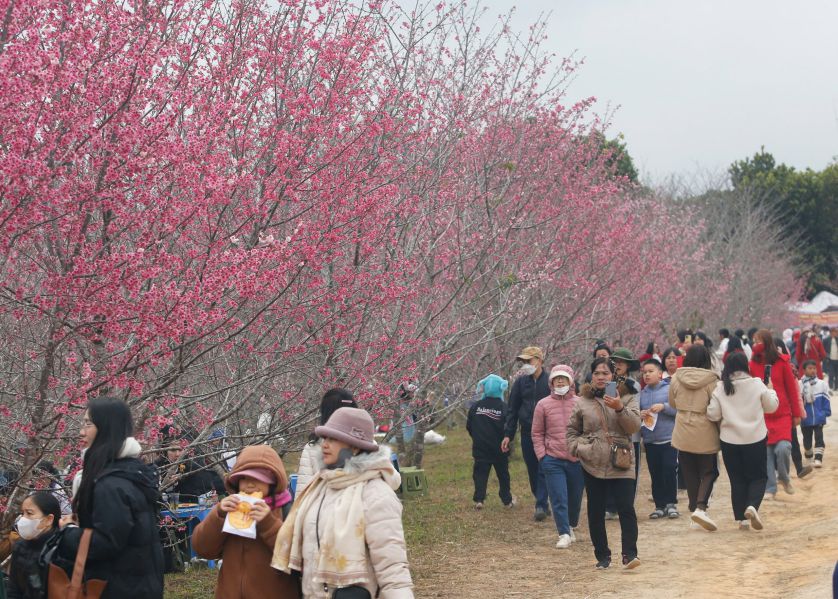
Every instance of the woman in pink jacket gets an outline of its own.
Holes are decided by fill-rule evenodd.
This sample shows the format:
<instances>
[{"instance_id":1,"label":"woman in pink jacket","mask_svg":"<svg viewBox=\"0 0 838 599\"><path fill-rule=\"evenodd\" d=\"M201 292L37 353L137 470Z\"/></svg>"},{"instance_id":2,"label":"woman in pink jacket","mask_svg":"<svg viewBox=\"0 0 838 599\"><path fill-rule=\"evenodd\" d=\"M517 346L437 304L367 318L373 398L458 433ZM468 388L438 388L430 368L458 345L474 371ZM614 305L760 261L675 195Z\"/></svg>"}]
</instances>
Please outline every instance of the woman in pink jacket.
<instances>
[{"instance_id":1,"label":"woman in pink jacket","mask_svg":"<svg viewBox=\"0 0 838 599\"><path fill-rule=\"evenodd\" d=\"M535 409L533 418L532 435L534 450L545 477L552 511L559 537L556 548L568 548L575 539L574 528L578 525L584 482L584 478L581 466L576 458L571 455L567 446L567 429L570 416L577 399L574 392L574 373L569 365L557 365L551 371L549 380L551 391L551 395L539 401Z\"/></svg>"}]
</instances>

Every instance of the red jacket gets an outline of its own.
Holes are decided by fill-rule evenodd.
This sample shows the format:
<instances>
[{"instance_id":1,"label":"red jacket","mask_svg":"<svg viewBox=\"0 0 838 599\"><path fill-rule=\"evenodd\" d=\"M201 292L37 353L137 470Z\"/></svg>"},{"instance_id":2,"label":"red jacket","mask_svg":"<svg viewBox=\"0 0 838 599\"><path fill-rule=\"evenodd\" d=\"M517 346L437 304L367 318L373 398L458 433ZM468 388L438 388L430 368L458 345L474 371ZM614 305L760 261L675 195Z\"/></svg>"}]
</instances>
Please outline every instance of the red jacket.
<instances>
[{"instance_id":1,"label":"red jacket","mask_svg":"<svg viewBox=\"0 0 838 599\"><path fill-rule=\"evenodd\" d=\"M809 350L807 353L805 350L807 343L802 335L797 343L795 355L801 372L803 369L802 365L805 360L814 360L817 368L817 377L823 380L822 361L826 356L826 352L820 339L816 334L809 337Z\"/></svg>"},{"instance_id":2,"label":"red jacket","mask_svg":"<svg viewBox=\"0 0 838 599\"><path fill-rule=\"evenodd\" d=\"M801 412L800 389L792 371L789 355L782 354L772 367L771 374L771 381L778 397L779 405L776 412L764 415L768 433L767 443L772 446L780 441L791 441L791 432L794 418L801 418L805 415ZM763 379L765 368L762 351L755 349L750 362L750 372L751 376Z\"/></svg>"}]
</instances>

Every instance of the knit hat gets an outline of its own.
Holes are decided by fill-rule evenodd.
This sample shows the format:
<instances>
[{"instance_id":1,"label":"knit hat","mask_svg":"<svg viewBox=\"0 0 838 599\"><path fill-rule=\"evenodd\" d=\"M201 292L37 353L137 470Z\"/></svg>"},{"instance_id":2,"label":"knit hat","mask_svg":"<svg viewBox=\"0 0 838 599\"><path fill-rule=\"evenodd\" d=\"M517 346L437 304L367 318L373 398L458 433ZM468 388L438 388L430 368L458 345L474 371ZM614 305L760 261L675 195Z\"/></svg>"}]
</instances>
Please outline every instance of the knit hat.
<instances>
[{"instance_id":1,"label":"knit hat","mask_svg":"<svg viewBox=\"0 0 838 599\"><path fill-rule=\"evenodd\" d=\"M568 378L571 383L573 383L575 378L574 372L572 368L567 365L561 364L553 367L550 373L549 380L552 384L553 379L559 376L563 376Z\"/></svg>"},{"instance_id":2,"label":"knit hat","mask_svg":"<svg viewBox=\"0 0 838 599\"><path fill-rule=\"evenodd\" d=\"M521 360L529 360L533 358L537 358L543 361L544 357L543 351L540 347L534 346L528 346L523 349L517 358Z\"/></svg>"},{"instance_id":3,"label":"knit hat","mask_svg":"<svg viewBox=\"0 0 838 599\"><path fill-rule=\"evenodd\" d=\"M377 451L378 447L374 440L374 424L370 415L364 410L360 408L344 407L335 411L324 425L316 427L314 433L319 437L326 437L347 443L351 446L366 451Z\"/></svg>"},{"instance_id":4,"label":"knit hat","mask_svg":"<svg viewBox=\"0 0 838 599\"><path fill-rule=\"evenodd\" d=\"M478 391L482 390L484 397L491 397L503 399L504 393L508 386L508 381L499 376L494 374L490 374L478 383Z\"/></svg>"}]
</instances>

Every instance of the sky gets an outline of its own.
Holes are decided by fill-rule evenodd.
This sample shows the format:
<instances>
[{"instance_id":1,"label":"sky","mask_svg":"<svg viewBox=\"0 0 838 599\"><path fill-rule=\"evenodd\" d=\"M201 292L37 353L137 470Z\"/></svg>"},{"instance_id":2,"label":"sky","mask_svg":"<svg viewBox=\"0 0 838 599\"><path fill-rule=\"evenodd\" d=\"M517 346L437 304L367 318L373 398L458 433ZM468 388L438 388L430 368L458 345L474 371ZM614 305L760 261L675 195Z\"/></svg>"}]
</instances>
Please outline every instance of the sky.
<instances>
[{"instance_id":1,"label":"sky","mask_svg":"<svg viewBox=\"0 0 838 599\"><path fill-rule=\"evenodd\" d=\"M586 61L568 91L571 99L596 96L600 112L616 107L610 134L622 133L644 183L660 183L672 176L684 178L723 173L731 162L753 155L762 145L779 161L798 168L821 169L838 158L838 0L801 0L797 2L759 0L481 0L493 17L516 6L513 27L523 30L542 15L549 17L547 46L561 57L574 53Z\"/></svg>"}]
</instances>

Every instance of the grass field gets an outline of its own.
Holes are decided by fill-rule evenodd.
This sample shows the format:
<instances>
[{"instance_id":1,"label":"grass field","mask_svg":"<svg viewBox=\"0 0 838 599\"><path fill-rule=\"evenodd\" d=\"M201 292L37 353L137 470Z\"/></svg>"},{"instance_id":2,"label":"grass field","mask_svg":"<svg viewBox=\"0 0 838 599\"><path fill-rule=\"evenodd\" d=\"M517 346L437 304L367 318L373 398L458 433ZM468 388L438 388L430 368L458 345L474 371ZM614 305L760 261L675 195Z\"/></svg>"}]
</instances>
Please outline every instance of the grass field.
<instances>
[{"instance_id":1,"label":"grass field","mask_svg":"<svg viewBox=\"0 0 838 599\"><path fill-rule=\"evenodd\" d=\"M461 427L451 431L439 430L448 437L444 445L427 447L424 466L428 480L429 496L405 500L403 518L411 568L418 589L434 585L435 565L452 550L462 551L468 546L479 547L492 542L500 535L510 534L505 530L504 510L497 496L497 482L493 474L490 480L488 501L480 517L472 510L471 441L465 430ZM216 570L197 570L166 577L166 599L196 599L214 596ZM518 455L513 457L510 467L514 494L526 499L518 509L530 510L532 503L527 484L525 465ZM288 470L296 469L296 457L286 459Z\"/></svg>"}]
</instances>

